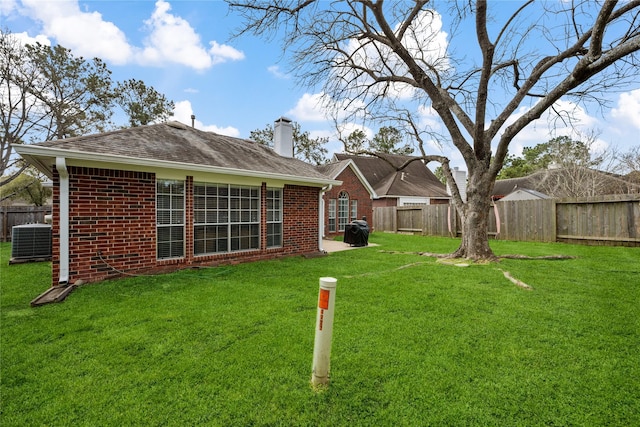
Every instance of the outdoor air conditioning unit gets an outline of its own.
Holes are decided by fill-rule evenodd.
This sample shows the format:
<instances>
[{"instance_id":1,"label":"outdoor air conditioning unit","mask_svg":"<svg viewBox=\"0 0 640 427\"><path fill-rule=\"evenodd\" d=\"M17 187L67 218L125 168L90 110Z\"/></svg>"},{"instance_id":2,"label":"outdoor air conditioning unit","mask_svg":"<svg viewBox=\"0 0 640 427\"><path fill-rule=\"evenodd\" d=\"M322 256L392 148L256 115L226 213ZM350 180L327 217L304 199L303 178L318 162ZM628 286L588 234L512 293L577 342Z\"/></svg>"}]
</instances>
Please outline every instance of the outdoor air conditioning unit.
<instances>
[{"instance_id":1,"label":"outdoor air conditioning unit","mask_svg":"<svg viewBox=\"0 0 640 427\"><path fill-rule=\"evenodd\" d=\"M51 259L52 253L52 236L51 225L47 224L27 224L12 227L12 255L9 263L25 262L28 261Z\"/></svg>"}]
</instances>

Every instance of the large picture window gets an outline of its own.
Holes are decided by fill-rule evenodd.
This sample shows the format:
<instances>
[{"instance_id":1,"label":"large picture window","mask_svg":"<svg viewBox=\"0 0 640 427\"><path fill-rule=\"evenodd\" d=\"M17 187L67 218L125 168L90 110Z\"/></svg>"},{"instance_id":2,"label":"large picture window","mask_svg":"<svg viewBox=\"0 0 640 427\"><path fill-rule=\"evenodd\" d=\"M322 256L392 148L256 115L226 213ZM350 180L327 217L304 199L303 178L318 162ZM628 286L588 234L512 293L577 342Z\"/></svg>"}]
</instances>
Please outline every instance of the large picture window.
<instances>
[{"instance_id":1,"label":"large picture window","mask_svg":"<svg viewBox=\"0 0 640 427\"><path fill-rule=\"evenodd\" d=\"M157 180L156 197L157 252L157 258L162 259L175 258L184 256L184 234L185 212L184 181L164 180Z\"/></svg>"},{"instance_id":2,"label":"large picture window","mask_svg":"<svg viewBox=\"0 0 640 427\"><path fill-rule=\"evenodd\" d=\"M260 187L234 186L223 184L194 183L194 255L200 255L243 250L259 249L260 237Z\"/></svg>"},{"instance_id":3,"label":"large picture window","mask_svg":"<svg viewBox=\"0 0 640 427\"><path fill-rule=\"evenodd\" d=\"M267 247L278 247L282 246L282 189L277 189L267 188Z\"/></svg>"}]
</instances>

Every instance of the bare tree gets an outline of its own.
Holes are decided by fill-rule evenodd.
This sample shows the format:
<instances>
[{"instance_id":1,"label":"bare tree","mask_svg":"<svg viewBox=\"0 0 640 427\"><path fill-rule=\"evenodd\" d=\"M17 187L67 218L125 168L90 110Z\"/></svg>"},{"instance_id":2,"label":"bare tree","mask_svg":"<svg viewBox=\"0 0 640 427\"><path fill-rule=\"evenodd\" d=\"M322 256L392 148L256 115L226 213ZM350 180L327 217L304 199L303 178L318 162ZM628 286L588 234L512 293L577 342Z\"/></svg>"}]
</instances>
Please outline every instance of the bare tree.
<instances>
[{"instance_id":1,"label":"bare tree","mask_svg":"<svg viewBox=\"0 0 640 427\"><path fill-rule=\"evenodd\" d=\"M41 103L36 97L27 95L29 90L39 78L38 70L30 65L26 50L21 42L8 31L1 31L0 36L0 124L1 128L0 143L0 175L2 181L0 185L7 183L27 167L26 163L10 176L5 177L5 172L12 168L17 160L11 157L11 145L24 143L32 133L41 134L41 121L47 116Z\"/></svg>"},{"instance_id":2,"label":"bare tree","mask_svg":"<svg viewBox=\"0 0 640 427\"><path fill-rule=\"evenodd\" d=\"M292 51L292 69L304 84L322 86L324 92L335 99L357 100L369 113L375 115L388 110L388 105L404 98L429 106L436 112L447 131L450 141L463 157L468 171L467 200L461 200L446 157L422 156L425 161L439 161L453 192L454 203L462 219L462 243L452 256L476 259L494 259L489 245L487 230L491 190L515 136L564 97L585 102L602 102L602 93L636 81L640 46L640 0L616 1L576 0L572 2L488 2L484 0L458 2L357 0L349 2L324 2L312 0L228 0L232 9L239 12L246 21L237 35L249 33L265 37L282 36L284 48ZM463 44L453 45L467 28L475 28L474 43L465 38ZM440 30L443 22L449 26L446 33Z\"/></svg>"}]
</instances>

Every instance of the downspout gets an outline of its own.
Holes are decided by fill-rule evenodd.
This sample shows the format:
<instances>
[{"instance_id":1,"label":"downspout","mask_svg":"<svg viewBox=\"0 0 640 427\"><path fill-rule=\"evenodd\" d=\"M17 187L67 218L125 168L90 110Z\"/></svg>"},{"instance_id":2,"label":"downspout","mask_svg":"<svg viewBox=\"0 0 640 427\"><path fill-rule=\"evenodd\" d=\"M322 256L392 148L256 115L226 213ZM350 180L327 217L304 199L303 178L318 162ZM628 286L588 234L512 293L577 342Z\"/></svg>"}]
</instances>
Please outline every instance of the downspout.
<instances>
[{"instance_id":1,"label":"downspout","mask_svg":"<svg viewBox=\"0 0 640 427\"><path fill-rule=\"evenodd\" d=\"M56 157L56 168L58 172L60 181L59 198L59 241L60 245L59 256L59 280L58 284L63 286L68 284L69 266L69 176L64 157Z\"/></svg>"},{"instance_id":2,"label":"downspout","mask_svg":"<svg viewBox=\"0 0 640 427\"><path fill-rule=\"evenodd\" d=\"M329 186L323 187L319 193L319 226L318 245L320 252L324 252L323 244L324 230L324 217L325 207L324 198L324 194L332 189L331 183Z\"/></svg>"}]
</instances>

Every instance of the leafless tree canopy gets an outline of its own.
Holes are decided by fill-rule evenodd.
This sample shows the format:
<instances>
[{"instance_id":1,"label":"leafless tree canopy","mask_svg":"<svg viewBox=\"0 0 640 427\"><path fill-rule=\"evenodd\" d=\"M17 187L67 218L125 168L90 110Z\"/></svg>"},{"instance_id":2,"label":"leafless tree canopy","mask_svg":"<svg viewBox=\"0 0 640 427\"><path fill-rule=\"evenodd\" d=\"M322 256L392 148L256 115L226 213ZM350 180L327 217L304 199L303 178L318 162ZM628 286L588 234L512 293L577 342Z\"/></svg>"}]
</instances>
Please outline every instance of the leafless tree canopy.
<instances>
[{"instance_id":1,"label":"leafless tree canopy","mask_svg":"<svg viewBox=\"0 0 640 427\"><path fill-rule=\"evenodd\" d=\"M330 105L352 114L365 113L375 117L389 116L389 111L401 111L408 101L433 109L446 128L448 138L464 158L469 175L466 203L454 190L454 200L468 231L479 228L486 233L485 214L489 192L503 164L510 142L525 126L541 116L564 96L579 102L603 102L599 95L638 81L640 38L640 0L619 2L587 0L535 2L439 1L390 1L356 0L348 2L332 2L305 0L229 0L230 8L245 17L245 24L236 34L251 33L270 38L281 38L292 59L291 67L304 85L321 87ZM464 242L458 255L481 257L491 255L488 244L477 242L476 236ZM461 37L470 27L475 30L474 39ZM449 182L454 182L447 167L443 167ZM525 113L514 116L522 107L527 107Z\"/></svg>"}]
</instances>

